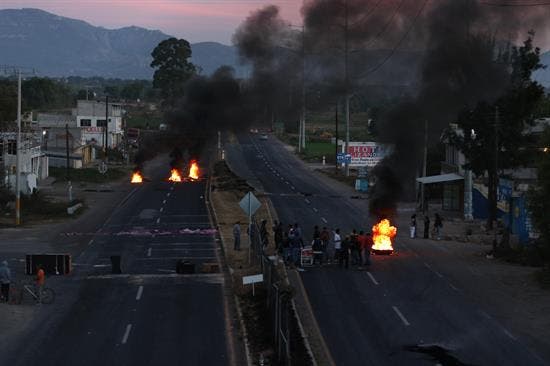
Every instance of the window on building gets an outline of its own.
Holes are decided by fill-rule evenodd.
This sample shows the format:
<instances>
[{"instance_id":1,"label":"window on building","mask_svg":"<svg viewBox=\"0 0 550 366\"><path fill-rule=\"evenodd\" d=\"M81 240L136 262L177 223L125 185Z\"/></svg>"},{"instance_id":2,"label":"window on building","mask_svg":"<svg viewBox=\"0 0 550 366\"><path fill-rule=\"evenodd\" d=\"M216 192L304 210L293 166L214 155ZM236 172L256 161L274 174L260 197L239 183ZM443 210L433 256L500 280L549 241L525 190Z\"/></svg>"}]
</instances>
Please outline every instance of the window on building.
<instances>
[{"instance_id":1,"label":"window on building","mask_svg":"<svg viewBox=\"0 0 550 366\"><path fill-rule=\"evenodd\" d=\"M106 120L97 120L97 127L106 127Z\"/></svg>"},{"instance_id":2,"label":"window on building","mask_svg":"<svg viewBox=\"0 0 550 366\"><path fill-rule=\"evenodd\" d=\"M16 155L17 153L17 141L15 140L8 140L7 153L10 155Z\"/></svg>"},{"instance_id":3,"label":"window on building","mask_svg":"<svg viewBox=\"0 0 550 366\"><path fill-rule=\"evenodd\" d=\"M80 126L83 127L90 127L91 125L91 119L81 119L80 122Z\"/></svg>"}]
</instances>

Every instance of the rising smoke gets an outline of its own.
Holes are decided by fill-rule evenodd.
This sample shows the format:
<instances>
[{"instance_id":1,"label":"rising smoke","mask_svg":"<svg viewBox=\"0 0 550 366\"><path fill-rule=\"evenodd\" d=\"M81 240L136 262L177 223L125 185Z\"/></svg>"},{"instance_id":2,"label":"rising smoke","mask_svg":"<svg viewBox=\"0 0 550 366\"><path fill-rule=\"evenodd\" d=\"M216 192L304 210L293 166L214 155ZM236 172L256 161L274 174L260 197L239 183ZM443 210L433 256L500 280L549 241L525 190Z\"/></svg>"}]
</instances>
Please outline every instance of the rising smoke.
<instances>
[{"instance_id":1,"label":"rising smoke","mask_svg":"<svg viewBox=\"0 0 550 366\"><path fill-rule=\"evenodd\" d=\"M306 50L306 84L322 87L327 100L343 100L346 94L351 96L363 86L375 83L395 84L400 82L395 71L407 68L416 76L411 78L416 86L415 91L406 101L391 108L380 120L378 126L380 140L394 146L394 154L373 172L377 182L371 202L371 213L376 216L395 206L397 199L414 197L415 178L421 166L425 124L428 120L428 135L430 144L438 141L444 128L455 119L460 111L474 106L477 102L494 100L506 90L509 72L506 55L510 47L526 38L528 30L533 29L544 36L548 29L544 26L550 14L550 7L528 6L497 6L510 1L495 0L490 3L474 0L444 0L438 1L395 0L305 0L302 11L305 34L293 29L281 18L277 7L269 6L255 12L241 25L234 38L242 59L253 66L250 83L258 103L274 114L283 114L297 121L301 104L295 88L302 82L301 49ZM410 54L420 59L415 70Z\"/></svg>"}]
</instances>

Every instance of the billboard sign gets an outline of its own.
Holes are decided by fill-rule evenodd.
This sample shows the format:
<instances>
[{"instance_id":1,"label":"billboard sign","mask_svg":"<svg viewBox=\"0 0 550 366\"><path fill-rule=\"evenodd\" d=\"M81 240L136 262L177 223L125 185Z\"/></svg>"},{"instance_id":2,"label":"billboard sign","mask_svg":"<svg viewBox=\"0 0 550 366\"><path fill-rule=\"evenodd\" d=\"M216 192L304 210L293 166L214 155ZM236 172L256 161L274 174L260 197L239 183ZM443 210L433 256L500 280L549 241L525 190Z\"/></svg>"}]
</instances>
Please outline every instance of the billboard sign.
<instances>
[{"instance_id":1,"label":"billboard sign","mask_svg":"<svg viewBox=\"0 0 550 366\"><path fill-rule=\"evenodd\" d=\"M348 148L348 154L351 155L351 160L350 167L365 167L372 168L382 161L386 156L390 155L393 149L391 145L383 144L375 142L350 142Z\"/></svg>"}]
</instances>

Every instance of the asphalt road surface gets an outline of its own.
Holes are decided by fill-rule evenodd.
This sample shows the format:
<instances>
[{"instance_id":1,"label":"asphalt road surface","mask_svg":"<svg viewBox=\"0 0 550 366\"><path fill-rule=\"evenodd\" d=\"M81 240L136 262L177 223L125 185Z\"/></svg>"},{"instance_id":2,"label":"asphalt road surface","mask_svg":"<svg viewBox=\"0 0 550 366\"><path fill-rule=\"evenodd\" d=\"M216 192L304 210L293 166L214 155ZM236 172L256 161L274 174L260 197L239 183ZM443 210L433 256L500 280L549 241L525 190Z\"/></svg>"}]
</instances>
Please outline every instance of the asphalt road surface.
<instances>
[{"instance_id":1,"label":"asphalt road surface","mask_svg":"<svg viewBox=\"0 0 550 366\"><path fill-rule=\"evenodd\" d=\"M326 267L309 269L301 275L316 318L335 363L342 366L367 365L545 365L538 355L502 326L472 298L456 287L423 258L423 251L411 248L397 241L398 256L377 256L370 271L348 271ZM321 181L276 140L262 141L255 135L240 135L239 140L242 150L241 156L271 198L279 217L285 224L299 222L309 239L314 225L341 228L344 232L371 226L367 218L359 215L350 202Z\"/></svg>"},{"instance_id":2,"label":"asphalt road surface","mask_svg":"<svg viewBox=\"0 0 550 366\"><path fill-rule=\"evenodd\" d=\"M183 183L165 183L168 163L152 167L148 177L151 181L135 187L131 194L111 213L105 213L106 223L90 240L88 247L79 258L75 259L75 273L69 278L57 280L57 299L53 305L43 305L43 316L39 316L19 350L6 365L224 365L230 364L230 349L224 298L224 279L221 273L184 275L175 273L177 259L184 259L199 265L206 262L218 263L218 246L210 230L211 226L204 198L205 182ZM123 274L111 275L111 255L121 255Z\"/></svg>"}]
</instances>

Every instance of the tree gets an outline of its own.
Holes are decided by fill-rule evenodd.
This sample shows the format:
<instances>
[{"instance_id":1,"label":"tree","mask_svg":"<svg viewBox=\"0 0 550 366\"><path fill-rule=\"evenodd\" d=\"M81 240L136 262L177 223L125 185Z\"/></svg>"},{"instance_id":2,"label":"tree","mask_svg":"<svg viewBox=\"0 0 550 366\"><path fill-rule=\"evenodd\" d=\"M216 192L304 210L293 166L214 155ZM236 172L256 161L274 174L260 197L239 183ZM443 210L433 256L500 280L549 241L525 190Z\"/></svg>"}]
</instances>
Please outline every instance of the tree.
<instances>
[{"instance_id":1,"label":"tree","mask_svg":"<svg viewBox=\"0 0 550 366\"><path fill-rule=\"evenodd\" d=\"M12 122L16 120L17 116L17 83L12 80L4 79L0 79L0 131L6 122Z\"/></svg>"},{"instance_id":2,"label":"tree","mask_svg":"<svg viewBox=\"0 0 550 366\"><path fill-rule=\"evenodd\" d=\"M498 170L518 167L528 162L532 150L526 148L531 142L531 136L524 133L526 127L534 124L534 114L544 94L544 90L542 86L530 78L534 71L543 67L540 63L540 49L533 46L533 35L531 31L528 38L521 47L514 47L507 59L498 60L507 71L508 79L508 85L503 94L494 101L481 101L471 110L465 109L458 116L458 125L462 134L455 131L449 131L447 135L451 143L460 149L464 154L468 161L465 167L470 169L477 175L483 175L487 171L488 181L488 201L489 215L487 225L491 229L497 214L497 202Z\"/></svg>"},{"instance_id":3,"label":"tree","mask_svg":"<svg viewBox=\"0 0 550 366\"><path fill-rule=\"evenodd\" d=\"M537 185L528 192L528 205L534 225L540 234L542 241L548 250L550 250L550 215L548 215L550 208L550 149L550 128L546 128L539 142L540 149L537 158Z\"/></svg>"},{"instance_id":4,"label":"tree","mask_svg":"<svg viewBox=\"0 0 550 366\"><path fill-rule=\"evenodd\" d=\"M153 60L150 67L156 68L154 75L153 86L161 90L161 94L166 105L173 105L177 99L183 96L184 92L184 84L196 71L195 66L188 60L191 56L192 51L189 42L183 39L170 38L159 43L152 53Z\"/></svg>"},{"instance_id":5,"label":"tree","mask_svg":"<svg viewBox=\"0 0 550 366\"><path fill-rule=\"evenodd\" d=\"M73 100L70 89L65 85L58 81L48 78L34 77L23 81L22 86L23 109L36 109L40 110L60 108L71 107Z\"/></svg>"}]
</instances>

